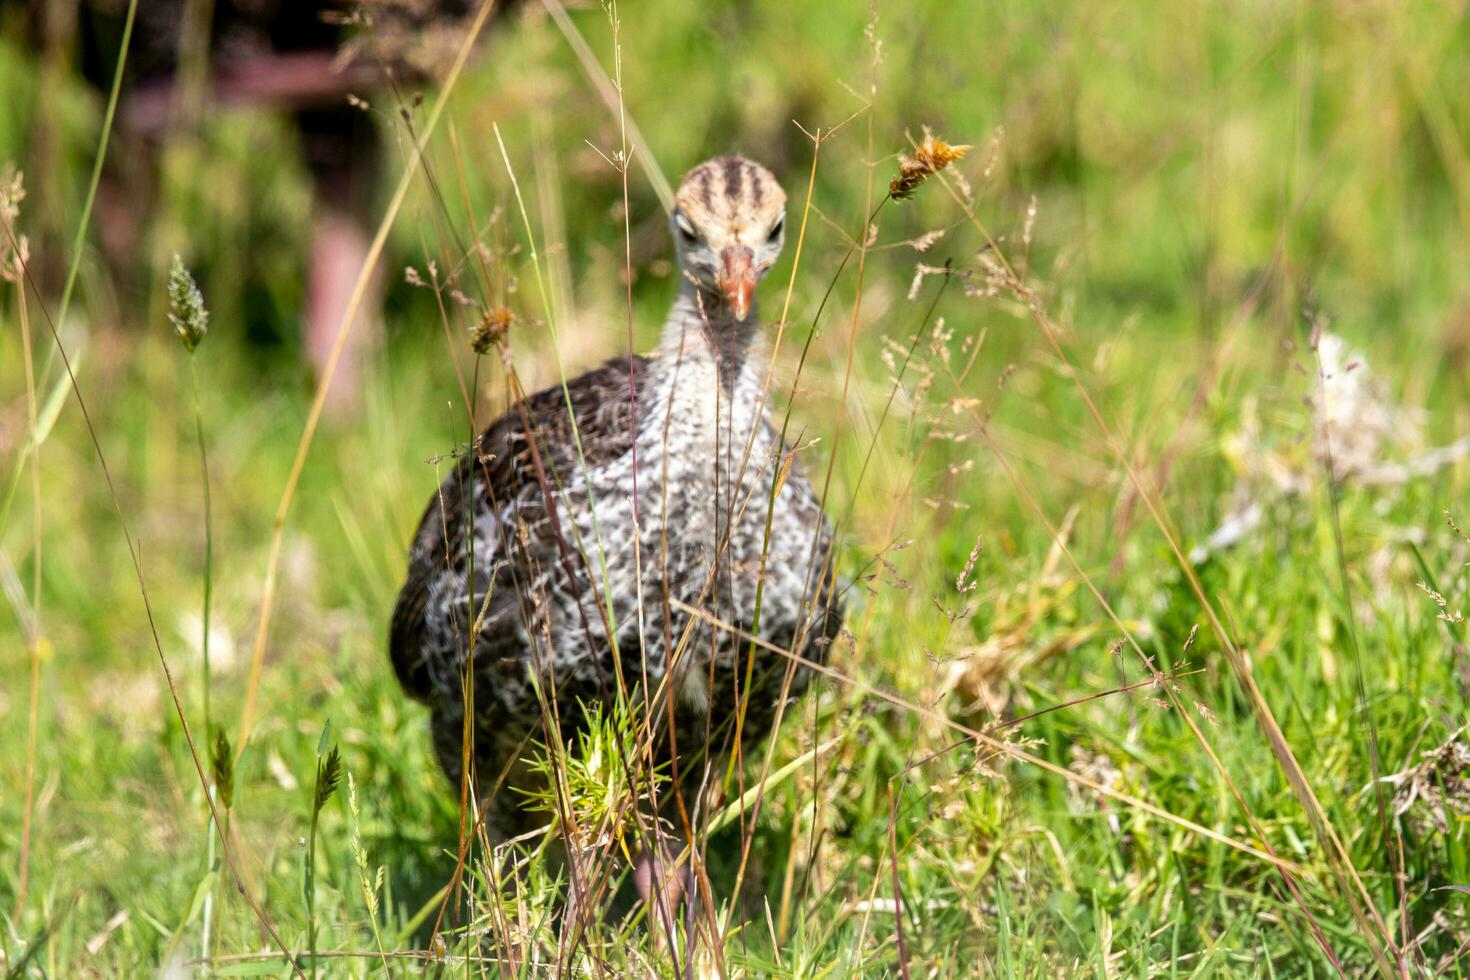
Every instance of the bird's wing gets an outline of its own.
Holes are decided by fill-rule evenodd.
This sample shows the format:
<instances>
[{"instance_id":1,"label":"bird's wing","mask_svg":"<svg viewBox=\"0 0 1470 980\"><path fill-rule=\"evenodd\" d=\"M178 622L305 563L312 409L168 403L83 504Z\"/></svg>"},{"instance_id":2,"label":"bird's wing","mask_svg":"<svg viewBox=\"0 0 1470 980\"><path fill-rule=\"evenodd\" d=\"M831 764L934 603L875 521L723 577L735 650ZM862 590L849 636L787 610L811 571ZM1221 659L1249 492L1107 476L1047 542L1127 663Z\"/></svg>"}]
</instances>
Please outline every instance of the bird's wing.
<instances>
[{"instance_id":1,"label":"bird's wing","mask_svg":"<svg viewBox=\"0 0 1470 980\"><path fill-rule=\"evenodd\" d=\"M390 627L390 656L400 683L411 696L427 700L433 693L430 659L446 654L427 643L432 587L454 566L462 569L470 523L466 486L487 497L475 520L495 519L524 504L542 507L579 472L585 458L586 467L596 468L628 452L634 437L632 392L639 388L648 367L645 358L615 358L562 386L557 384L532 394L488 426L473 451L464 455L430 500L411 545L407 577L394 610ZM476 535L479 539L497 542L492 554L475 554L477 590L514 586L497 571L506 567L506 536L497 533Z\"/></svg>"}]
</instances>

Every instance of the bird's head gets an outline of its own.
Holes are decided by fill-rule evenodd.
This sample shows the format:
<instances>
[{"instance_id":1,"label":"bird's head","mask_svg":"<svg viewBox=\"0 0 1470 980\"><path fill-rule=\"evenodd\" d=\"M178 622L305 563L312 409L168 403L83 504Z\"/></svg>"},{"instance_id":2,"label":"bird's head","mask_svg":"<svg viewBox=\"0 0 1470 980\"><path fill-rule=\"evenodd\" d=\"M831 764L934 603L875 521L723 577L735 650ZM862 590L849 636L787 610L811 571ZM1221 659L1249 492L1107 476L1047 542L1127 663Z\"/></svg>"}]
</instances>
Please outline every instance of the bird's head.
<instances>
[{"instance_id":1,"label":"bird's head","mask_svg":"<svg viewBox=\"0 0 1470 980\"><path fill-rule=\"evenodd\" d=\"M776 179L765 167L737 155L709 159L688 172L679 188L671 222L682 273L726 303L737 321L744 321L749 312L757 283L778 258L783 244L786 195Z\"/></svg>"}]
</instances>

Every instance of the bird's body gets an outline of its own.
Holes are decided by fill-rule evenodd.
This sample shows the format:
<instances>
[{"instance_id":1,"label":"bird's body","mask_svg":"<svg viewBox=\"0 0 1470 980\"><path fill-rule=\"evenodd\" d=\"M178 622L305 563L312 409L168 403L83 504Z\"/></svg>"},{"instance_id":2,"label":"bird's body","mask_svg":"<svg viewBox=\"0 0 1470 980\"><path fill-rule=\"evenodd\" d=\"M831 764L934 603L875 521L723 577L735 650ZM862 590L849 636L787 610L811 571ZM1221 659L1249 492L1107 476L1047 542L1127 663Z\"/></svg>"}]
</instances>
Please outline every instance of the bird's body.
<instances>
[{"instance_id":1,"label":"bird's body","mask_svg":"<svg viewBox=\"0 0 1470 980\"><path fill-rule=\"evenodd\" d=\"M522 785L533 776L524 761L528 742L570 738L584 721L584 704L610 703L624 690L647 707L661 753L691 785L732 741L738 715L744 743L768 734L779 704L807 686L808 670L762 644L821 660L842 616L830 592L831 531L818 501L766 411L769 366L757 319L749 315L750 288L779 248L779 200L774 234L767 220L753 233L774 244L769 259L740 243L721 250L727 273L732 248L749 252L732 285L723 272L704 282L688 240L681 251L686 267L695 266L666 323L660 350L651 357L619 358L575 379L529 396L494 423L431 500L411 550L409 575L394 615L391 644L394 666L407 692L432 706L434 743L444 770L458 782L464 743L465 668L475 627L473 683L475 761L479 786ZM716 192L733 199L732 212L763 192L750 184L770 174L738 158L721 158L693 171L681 191L680 223ZM492 823L504 834L528 828L518 794L502 792L489 804ZM697 176L713 168L715 189ZM553 693L557 725L549 726Z\"/></svg>"}]
</instances>

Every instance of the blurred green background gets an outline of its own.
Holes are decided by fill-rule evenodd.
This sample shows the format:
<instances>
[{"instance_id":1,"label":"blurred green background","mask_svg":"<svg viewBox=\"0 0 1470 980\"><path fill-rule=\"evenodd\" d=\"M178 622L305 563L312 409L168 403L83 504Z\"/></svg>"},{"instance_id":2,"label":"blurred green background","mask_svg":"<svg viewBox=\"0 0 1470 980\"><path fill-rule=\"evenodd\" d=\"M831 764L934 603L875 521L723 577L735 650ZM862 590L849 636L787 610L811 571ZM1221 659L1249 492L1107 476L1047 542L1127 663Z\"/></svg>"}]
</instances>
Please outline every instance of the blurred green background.
<instances>
[{"instance_id":1,"label":"blurred green background","mask_svg":"<svg viewBox=\"0 0 1470 980\"><path fill-rule=\"evenodd\" d=\"M1327 482L1310 448L1319 386L1308 317L1346 340L1369 401L1392 414L1372 461L1408 462L1469 432L1470 32L1463 3L1321 2L800 3L651 1L568 13L608 74L618 38L625 107L669 181L708 155L739 150L773 168L801 216L816 130L838 127L817 156L805 251L792 279L795 236L761 294L768 321L793 297L776 373L815 482L833 467L829 502L859 596L833 666L863 684L976 726L1090 696L1146 677L1027 499L1061 525L1076 560L1161 668L1188 659L1179 694L1258 821L1254 828L1182 718L1149 688L1043 714L1008 730L1038 756L1252 846L1268 842L1299 869L1300 905L1267 863L1030 766L989 759L952 729L835 680L808 697L777 748L781 762L833 737L839 744L775 788L756 832L762 864L738 905L748 924L728 945L730 968L757 975L1026 975L1329 975L1381 968L1322 832L1301 807L1162 533L1132 490L1122 459L1153 485L1185 550L1206 540L1243 486L1258 495L1262 526L1197 569L1409 970L1460 976L1469 880L1470 753L1453 740L1465 718L1467 548L1443 517L1470 526L1463 458L1407 480ZM416 914L451 875L458 810L429 755L423 713L400 696L385 658L386 625L413 527L441 473L425 461L467 438L455 373L479 310L407 283L404 268L460 270L468 241L486 244L494 293L470 300L513 308L515 367L530 390L568 372L627 351L624 270L630 267L637 347L652 346L676 285L665 212L636 162L623 195L618 124L547 10L530 0L493 21L456 88L388 242L359 382L314 439L289 515L253 733L236 774L236 824L253 887L292 946L302 943L301 858L319 735L328 718L359 789L361 834L372 863L388 866L384 935L405 951L429 942ZM67 400L40 450L40 546L35 531L20 304L0 283L0 474L6 485L0 576L12 615L0 616L0 962L30 976L119 975L199 956L208 817L152 644L119 522L75 400ZM205 540L189 366L166 319L167 259L179 252L204 290L212 331L197 353L214 501L213 714L233 736L247 685L271 531L314 390L301 333L314 202L293 128L279 111L224 107L113 170L155 168L130 268L119 268L89 232L68 319L59 326L143 563L160 635L195 730L202 729L199 613ZM54 313L102 130L106 95L36 50L24 8L0 5L0 157L26 172L19 220ZM862 266L838 267L922 127L974 148L956 170L973 187L976 224L938 181L880 212ZM324 809L318 897L325 951L375 950L351 858L345 801ZM381 216L437 89L362 90L385 147L373 218ZM1071 366L1119 438L1114 454L1026 303L985 293L984 227L1054 321ZM592 941L614 973L668 969L639 930L610 917ZM265 949L248 907L228 893L213 907L221 954ZM41 402L63 385L38 300L27 302ZM552 301L542 302L496 126L527 206ZM1434 789L1382 817L1372 781L1382 776L1435 765L1381 786ZM478 371L480 419L506 405L504 374L492 357ZM918 263L963 269L925 322L940 276L908 296ZM41 647L33 773L28 773L32 620ZM33 786L29 881L19 894L26 784ZM734 830L710 843L712 865L739 860ZM1271 466L1301 477L1290 494L1261 489ZM919 330L917 352L887 413L896 366ZM285 971L267 959L216 962L219 971ZM332 975L382 972L375 960L343 958ZM969 555L975 590L955 588ZM455 933L459 953L484 937ZM944 230L922 254L912 240Z\"/></svg>"}]
</instances>

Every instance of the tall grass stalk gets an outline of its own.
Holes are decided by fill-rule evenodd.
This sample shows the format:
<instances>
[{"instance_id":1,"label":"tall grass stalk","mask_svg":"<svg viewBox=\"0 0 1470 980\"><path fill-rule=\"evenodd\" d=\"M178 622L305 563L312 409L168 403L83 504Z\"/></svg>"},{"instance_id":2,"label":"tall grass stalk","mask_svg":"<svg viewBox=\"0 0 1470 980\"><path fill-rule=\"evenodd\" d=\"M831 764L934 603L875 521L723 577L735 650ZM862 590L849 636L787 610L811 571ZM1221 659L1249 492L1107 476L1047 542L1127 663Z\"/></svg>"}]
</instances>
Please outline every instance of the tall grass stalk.
<instances>
[{"instance_id":1,"label":"tall grass stalk","mask_svg":"<svg viewBox=\"0 0 1470 980\"><path fill-rule=\"evenodd\" d=\"M855 353L855 343L862 305L864 279L870 240L869 230L894 194L886 192L872 208L832 278L806 337L792 384L793 393L799 383L828 296L846 268L855 248L859 253L846 366L825 478L819 497L819 506L825 510L837 456L836 449L842 438ZM766 562L769 554L776 499L783 478L779 468L773 468L765 518L752 619L752 633L758 635L763 610ZM743 762L739 748L753 682L756 649L752 643L747 652L745 679L736 717L736 751L732 754L724 782L728 786L736 764ZM829 578L831 555L822 559L830 564L816 580L819 537L814 535L804 580L810 606L821 600L821 578ZM743 884L756 819L763 805L763 796L756 796L736 883L736 897ZM864 209L872 201L875 164L873 160L873 114L868 112L868 144ZM785 704L795 673L795 663L788 664L772 729L774 736L784 718ZM877 97L878 50L875 41L870 67L870 98ZM762 785L772 762L775 740L772 736L767 742L762 771ZM783 416L780 444L786 446L794 399ZM752 431L741 466L746 466L755 435ZM820 130L814 139L813 172L821 140ZM818 794L814 794L813 836L818 835L816 802ZM797 638L795 650L804 648L805 630Z\"/></svg>"},{"instance_id":2,"label":"tall grass stalk","mask_svg":"<svg viewBox=\"0 0 1470 980\"><path fill-rule=\"evenodd\" d=\"M43 645L42 623L43 531L40 455L40 432L31 331L24 284L21 280L22 249L13 256L14 266L0 270L0 276L17 284L18 317L20 321L26 390L27 417L32 451L30 462L33 498L32 593L27 642L29 649L29 682L24 800L16 893L15 918L21 917L27 895L34 812L34 788L40 689L40 668ZM17 201L10 201L0 216L6 223L10 237L18 241L11 216L17 212Z\"/></svg>"},{"instance_id":3,"label":"tall grass stalk","mask_svg":"<svg viewBox=\"0 0 1470 980\"><path fill-rule=\"evenodd\" d=\"M82 210L75 233L61 299L55 317L57 324L65 323L83 252L104 164L106 159L131 42L138 4L138 0L129 0L119 47L118 60L109 92L105 113ZM58 352L53 349L48 355L42 378L49 378ZM18 234L8 224L6 230L11 242L18 243ZM24 285L18 282L24 318ZM40 439L33 438L32 451L38 450ZM8 498L4 515L8 518L9 504ZM20 475L18 466L15 477Z\"/></svg>"},{"instance_id":4,"label":"tall grass stalk","mask_svg":"<svg viewBox=\"0 0 1470 980\"><path fill-rule=\"evenodd\" d=\"M315 863L319 816L323 808L335 792L341 779L342 768L339 751L335 745L327 752L331 725L327 722L318 743L316 772L314 782L307 848L303 857L303 893L306 906L308 942L311 974L314 978L318 973L319 960L317 946L316 893Z\"/></svg>"},{"instance_id":5,"label":"tall grass stalk","mask_svg":"<svg viewBox=\"0 0 1470 980\"><path fill-rule=\"evenodd\" d=\"M197 363L191 353L189 364L194 405L196 442L199 454L201 487L204 510L205 551L204 555L201 640L202 690L204 729L207 733L213 730L212 713L212 670L210 650L213 586L213 510L207 448L205 434L203 406L200 391Z\"/></svg>"},{"instance_id":6,"label":"tall grass stalk","mask_svg":"<svg viewBox=\"0 0 1470 980\"><path fill-rule=\"evenodd\" d=\"M206 734L212 731L210 636L213 578L212 573L213 540L212 529L212 505L203 408L195 356L199 345L207 334L209 315L200 290L179 255L175 253L171 264L167 287L170 313L168 317L177 337L187 352L193 400L194 429L199 459L204 518L205 551L203 577L201 654L203 682L202 698L204 729Z\"/></svg>"},{"instance_id":7,"label":"tall grass stalk","mask_svg":"<svg viewBox=\"0 0 1470 980\"><path fill-rule=\"evenodd\" d=\"M444 112L470 54L495 5L493 0L485 0L464 38L422 132L409 155L405 168L373 239L337 329L336 336L320 378L274 519L257 629L235 751L242 753L248 742L269 633L283 547L285 526L325 405L331 385L376 266L380 260L390 232L423 160L426 145Z\"/></svg>"},{"instance_id":8,"label":"tall grass stalk","mask_svg":"<svg viewBox=\"0 0 1470 980\"><path fill-rule=\"evenodd\" d=\"M213 535L212 506L202 400L200 393L196 355L199 344L207 333L209 316L201 293L179 256L174 254L167 286L170 311L169 318L177 336L187 352L193 400L194 428L199 457L204 513L205 551L203 577L201 652L203 731L207 734L213 730L211 706L212 681L210 651ZM209 957L215 889L211 888L204 899L201 944L202 956ZM213 874L216 870L214 817L211 812L206 821L207 852L206 857L207 873ZM216 785L205 786L206 795L215 800Z\"/></svg>"},{"instance_id":9,"label":"tall grass stalk","mask_svg":"<svg viewBox=\"0 0 1470 980\"><path fill-rule=\"evenodd\" d=\"M644 144L622 98L620 24L616 3L603 3L613 33L614 75L609 77L556 0L546 4L618 123L620 148L612 157L593 149L619 173L624 209L624 270L629 292L626 297L631 357L631 232L628 192L629 153L637 153L666 211L673 208L673 193ZM598 514L594 511L592 517L598 579L604 592L604 602L597 608L613 648L613 670L619 696L626 700L629 690L618 648L618 632ZM592 858L598 875L579 867L580 857L569 861L572 889L579 915L570 917L570 937L562 943L568 957L577 948L586 924L579 913L595 899L589 897L588 887L599 889L605 884L603 862L613 857L610 849L600 858ZM522 219L540 295L549 317L553 308L541 267L541 260L520 188L497 124L494 128ZM554 326L550 334L558 374L571 421L571 433L581 471L586 476L588 471L577 421L566 386L567 377ZM640 741L652 744L651 728L659 713L655 707L666 698L667 675L657 692L650 692L647 674L642 677L648 709L640 721L640 730L648 737ZM656 822L647 826L631 795L625 804L642 840L640 847L658 853L661 831ZM636 782L634 764L627 757L624 743L616 742L614 748L632 786ZM560 728L553 699L548 702L548 727L553 733ZM642 559L639 534L634 534L635 574L641 577ZM573 527L578 552L591 567L580 533ZM560 737L549 737L546 744L554 755L561 751ZM718 968L723 961L723 954L716 944L714 951ZM642 595L638 597L638 620L643 621ZM679 969L677 953L669 948L676 973ZM630 404L636 427L637 404L635 399ZM634 520L636 526L637 490L634 494ZM561 544L565 559L567 548L564 540ZM685 817L686 835L691 832ZM708 887L702 892L708 902ZM629 136L636 140L630 148ZM639 629L640 644L644 633Z\"/></svg>"}]
</instances>

